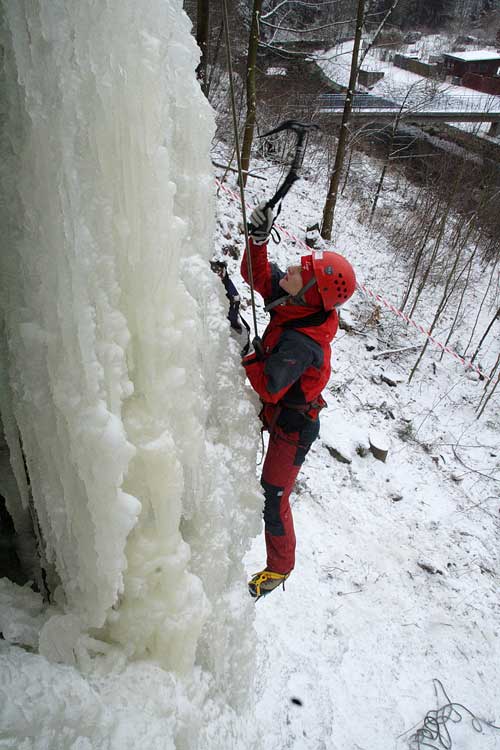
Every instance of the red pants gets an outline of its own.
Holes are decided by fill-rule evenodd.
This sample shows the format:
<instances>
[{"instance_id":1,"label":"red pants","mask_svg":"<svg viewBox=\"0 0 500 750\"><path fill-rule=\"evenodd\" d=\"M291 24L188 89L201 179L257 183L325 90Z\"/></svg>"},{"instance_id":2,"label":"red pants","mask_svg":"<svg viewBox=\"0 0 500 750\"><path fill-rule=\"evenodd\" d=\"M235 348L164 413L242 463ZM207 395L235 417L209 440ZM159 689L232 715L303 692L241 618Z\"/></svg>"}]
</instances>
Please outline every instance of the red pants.
<instances>
[{"instance_id":1,"label":"red pants","mask_svg":"<svg viewBox=\"0 0 500 750\"><path fill-rule=\"evenodd\" d=\"M271 571L284 574L288 573L294 568L296 539L289 498L306 455L319 432L319 419L314 422L306 422L302 430L294 432L285 432L280 426L275 426L272 430L262 472L261 481L265 496L264 515L267 556L266 568Z\"/></svg>"}]
</instances>

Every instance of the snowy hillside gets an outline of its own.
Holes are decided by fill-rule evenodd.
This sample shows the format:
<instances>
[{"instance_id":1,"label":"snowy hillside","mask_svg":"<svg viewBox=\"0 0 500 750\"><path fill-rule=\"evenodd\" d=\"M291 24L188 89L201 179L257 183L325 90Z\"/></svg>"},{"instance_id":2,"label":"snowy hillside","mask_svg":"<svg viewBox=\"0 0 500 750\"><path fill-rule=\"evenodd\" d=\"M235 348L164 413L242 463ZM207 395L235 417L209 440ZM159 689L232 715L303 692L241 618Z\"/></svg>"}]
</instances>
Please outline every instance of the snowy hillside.
<instances>
[{"instance_id":1,"label":"snowy hillside","mask_svg":"<svg viewBox=\"0 0 500 750\"><path fill-rule=\"evenodd\" d=\"M255 605L247 593L247 577L264 566L258 404L240 369L241 340L230 335L224 290L207 263L213 257L225 260L241 295L244 316L251 322L248 290L238 271L244 238L234 175L219 189L209 160L228 162L225 146L210 154L215 119L194 78L198 55L180 0L107 0L94 6L71 0L7 1L2 43L5 48L6 121L2 135L2 217L7 239L1 259L0 411L13 469L8 473L2 461L1 491L18 532L24 534L36 517L45 543L40 594L0 577L0 748L10 750L380 750L432 747L456 750L491 750L500 747L500 726L499 632L500 416L497 396L477 419L484 380L451 357L430 346L410 384L407 380L425 338L381 303L358 291L343 312L344 327L336 336L320 436L308 456L292 498L298 544L296 568L285 587ZM338 201L334 247L354 263L359 283L397 307L408 270L348 190ZM305 228L320 217L328 174L315 161L287 197L279 221L283 241L269 250L282 269L304 254ZM282 164L254 162L266 180L248 179L247 200L250 207L272 194L283 176ZM461 323L465 332L488 283L485 269L477 260ZM458 705L440 714L441 732L421 735L425 715L450 702ZM365 154L353 170L362 170L368 191L375 184L380 166ZM499 304L498 282L489 289L476 338ZM428 329L436 305L432 292L426 292L416 321ZM488 372L498 355L498 336L491 336L481 354L481 367ZM388 179L383 202L385 210L402 197ZM385 463L371 455L370 439L388 446ZM434 334L445 339L451 310ZM259 332L267 318L258 302ZM49 605L43 600L44 585L53 593ZM412 192L401 178L398 190Z\"/></svg>"},{"instance_id":2,"label":"snowy hillside","mask_svg":"<svg viewBox=\"0 0 500 750\"><path fill-rule=\"evenodd\" d=\"M369 93L375 96L380 96L404 106L410 113L421 110L438 112L443 111L463 110L467 112L498 112L500 108L500 97L487 94L446 81L434 80L396 66L388 57L386 48L371 48L363 60L363 70L383 74L382 78L369 88ZM353 41L347 41L331 49L320 52L316 60L318 66L331 81L343 87L347 87L349 79ZM450 42L437 35L422 38L421 42L413 46L408 46L404 54L410 56L414 54L421 60L428 58L430 54L448 51ZM453 126L467 131L488 133L491 123L458 123Z\"/></svg>"},{"instance_id":3,"label":"snowy hillside","mask_svg":"<svg viewBox=\"0 0 500 750\"><path fill-rule=\"evenodd\" d=\"M329 405L323 413L320 438L311 450L292 498L298 545L296 570L281 592L257 606L256 625L259 645L258 704L267 736L266 747L382 750L407 748L427 713L449 703L439 686L435 695L433 679L440 680L452 702L463 704L478 717L500 724L498 707L500 642L499 557L500 482L499 419L498 403L478 422L474 410L482 389L482 382L447 356L440 363L438 348L428 352L412 385L406 383L422 337L382 307L378 323L371 300L358 294L349 303L344 317L354 330L339 333L333 345L333 374L325 395ZM405 265L398 266L385 239L356 221L353 204L347 198L340 203L335 247L354 261L360 280L394 304L400 298ZM272 257L284 267L304 252L305 227L318 218L323 192L322 180L309 174L287 199L278 223L294 236L271 250ZM466 710L461 710L462 724L447 723L455 750L492 750L500 745L500 733L486 726L478 737ZM239 219L236 203L225 194L218 203L221 228L236 227ZM378 462L369 452L369 436L381 432L390 446L386 463ZM265 547L259 539L246 559L249 571L260 569ZM250 205L262 197L262 182L254 180L247 191ZM483 286L484 275L478 265L471 310ZM421 320L428 325L434 303L430 297ZM364 170L377 172L376 162L364 159ZM491 344L489 359L494 362L499 339ZM382 353L407 347L407 351L387 356Z\"/></svg>"}]
</instances>

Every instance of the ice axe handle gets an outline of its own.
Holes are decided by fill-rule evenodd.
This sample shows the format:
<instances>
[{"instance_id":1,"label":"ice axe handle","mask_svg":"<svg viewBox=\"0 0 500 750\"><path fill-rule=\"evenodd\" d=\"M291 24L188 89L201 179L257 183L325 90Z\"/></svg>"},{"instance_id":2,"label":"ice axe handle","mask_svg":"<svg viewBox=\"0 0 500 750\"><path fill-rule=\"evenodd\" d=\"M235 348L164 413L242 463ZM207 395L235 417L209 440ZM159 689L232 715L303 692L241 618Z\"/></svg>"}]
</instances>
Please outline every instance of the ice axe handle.
<instances>
[{"instance_id":1,"label":"ice axe handle","mask_svg":"<svg viewBox=\"0 0 500 750\"><path fill-rule=\"evenodd\" d=\"M274 196L261 208L264 212L269 208L273 209L279 199L280 198L276 199L276 196ZM252 234L258 227L250 222L248 222L247 225L247 229L249 234Z\"/></svg>"},{"instance_id":2,"label":"ice axe handle","mask_svg":"<svg viewBox=\"0 0 500 750\"><path fill-rule=\"evenodd\" d=\"M255 336L253 340L252 341L252 345L254 349L257 359L262 361L264 358L264 349L262 341L259 336Z\"/></svg>"},{"instance_id":3,"label":"ice axe handle","mask_svg":"<svg viewBox=\"0 0 500 750\"><path fill-rule=\"evenodd\" d=\"M307 132L313 129L317 130L320 128L314 123L303 123L293 120L287 120L276 128L260 136L262 138L284 130L291 130L295 132L297 136L297 141L295 153L292 165L289 172L281 186L270 200L266 202L264 210L269 208L273 209L286 195L294 183L300 178L299 173L304 156ZM250 235L255 228L251 223L247 223L248 231Z\"/></svg>"},{"instance_id":4,"label":"ice axe handle","mask_svg":"<svg viewBox=\"0 0 500 750\"><path fill-rule=\"evenodd\" d=\"M271 199L267 201L263 209L263 212L270 208L274 209L277 204L285 197L296 180L301 179L297 173L290 173L287 177L282 185ZM250 221L247 226L250 235L257 228Z\"/></svg>"}]
</instances>

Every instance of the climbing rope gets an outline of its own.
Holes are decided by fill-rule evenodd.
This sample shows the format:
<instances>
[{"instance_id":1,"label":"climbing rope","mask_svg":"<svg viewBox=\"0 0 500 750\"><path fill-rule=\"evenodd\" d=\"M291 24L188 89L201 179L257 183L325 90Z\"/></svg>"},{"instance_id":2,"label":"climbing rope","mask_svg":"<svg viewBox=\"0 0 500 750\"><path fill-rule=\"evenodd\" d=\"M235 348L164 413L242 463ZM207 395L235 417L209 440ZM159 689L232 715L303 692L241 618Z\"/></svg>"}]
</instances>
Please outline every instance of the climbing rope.
<instances>
[{"instance_id":1,"label":"climbing rope","mask_svg":"<svg viewBox=\"0 0 500 750\"><path fill-rule=\"evenodd\" d=\"M364 283L358 282L357 286L358 290L362 292L366 298L372 299L375 303L379 303L396 315L408 325L414 328L429 339L431 343L442 351L451 356L463 366L466 370L470 370L475 372L479 375L481 380L487 381L491 381L493 376L475 365L472 361L461 356L448 346L441 343L432 336L425 326L417 322L400 310L388 300L366 287ZM292 232L283 227L278 225L280 232L289 240L304 248L305 252L310 252L310 249L305 242ZM228 195L231 200L239 202L240 199L238 195L224 185L216 178L216 186Z\"/></svg>"},{"instance_id":2,"label":"climbing rope","mask_svg":"<svg viewBox=\"0 0 500 750\"><path fill-rule=\"evenodd\" d=\"M229 35L229 30L227 6L227 0L223 0L223 17L227 60L230 89L233 126L238 173L238 181L240 190L241 206L243 221L248 275L250 290L254 332L255 337L258 338L258 332L255 301L252 263L249 245L249 240L243 180L243 172L241 162L235 95L234 89L232 59Z\"/></svg>"},{"instance_id":3,"label":"climbing rope","mask_svg":"<svg viewBox=\"0 0 500 750\"><path fill-rule=\"evenodd\" d=\"M472 729L477 733L482 734L484 726L497 731L500 727L485 719L477 717L471 710L462 704L451 701L439 679L433 679L436 698L438 698L438 688L440 688L447 702L436 710L432 710L427 713L420 728L410 737L408 747L412 750L422 750L427 747L436 750L451 750L453 745L449 729L451 724L459 724L464 718L469 719Z\"/></svg>"}]
</instances>

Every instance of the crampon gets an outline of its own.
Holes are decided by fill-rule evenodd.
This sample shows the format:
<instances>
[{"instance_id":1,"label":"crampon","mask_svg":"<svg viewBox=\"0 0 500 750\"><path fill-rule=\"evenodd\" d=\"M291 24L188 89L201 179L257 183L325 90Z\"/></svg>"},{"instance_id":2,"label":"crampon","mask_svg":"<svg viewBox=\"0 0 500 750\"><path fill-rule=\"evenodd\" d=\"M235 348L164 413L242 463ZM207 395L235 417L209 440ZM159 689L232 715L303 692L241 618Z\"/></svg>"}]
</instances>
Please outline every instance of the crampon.
<instances>
[{"instance_id":1,"label":"crampon","mask_svg":"<svg viewBox=\"0 0 500 750\"><path fill-rule=\"evenodd\" d=\"M252 577L248 584L249 592L250 594L256 601L261 598L269 594L282 584L284 589L285 588L284 584L290 574L283 574L277 573L267 570L263 570Z\"/></svg>"}]
</instances>

